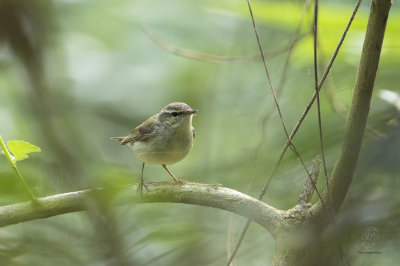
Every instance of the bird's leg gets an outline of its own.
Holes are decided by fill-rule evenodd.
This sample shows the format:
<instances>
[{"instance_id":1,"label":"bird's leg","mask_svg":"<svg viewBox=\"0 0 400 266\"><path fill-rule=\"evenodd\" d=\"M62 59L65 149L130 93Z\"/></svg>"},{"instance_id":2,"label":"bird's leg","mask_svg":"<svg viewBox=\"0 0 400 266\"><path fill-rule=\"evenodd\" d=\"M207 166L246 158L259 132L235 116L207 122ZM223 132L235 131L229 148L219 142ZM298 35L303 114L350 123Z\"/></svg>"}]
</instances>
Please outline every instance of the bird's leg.
<instances>
[{"instance_id":1,"label":"bird's leg","mask_svg":"<svg viewBox=\"0 0 400 266\"><path fill-rule=\"evenodd\" d=\"M143 162L142 166L141 175L141 179L137 189L140 193L142 197L143 191L143 187L145 187L147 191L147 187L144 183L143 175L144 171L145 162Z\"/></svg>"},{"instance_id":2,"label":"bird's leg","mask_svg":"<svg viewBox=\"0 0 400 266\"><path fill-rule=\"evenodd\" d=\"M183 181L176 178L170 171L166 166L164 163L162 166L169 174L171 176L175 182L177 182L182 183Z\"/></svg>"}]
</instances>

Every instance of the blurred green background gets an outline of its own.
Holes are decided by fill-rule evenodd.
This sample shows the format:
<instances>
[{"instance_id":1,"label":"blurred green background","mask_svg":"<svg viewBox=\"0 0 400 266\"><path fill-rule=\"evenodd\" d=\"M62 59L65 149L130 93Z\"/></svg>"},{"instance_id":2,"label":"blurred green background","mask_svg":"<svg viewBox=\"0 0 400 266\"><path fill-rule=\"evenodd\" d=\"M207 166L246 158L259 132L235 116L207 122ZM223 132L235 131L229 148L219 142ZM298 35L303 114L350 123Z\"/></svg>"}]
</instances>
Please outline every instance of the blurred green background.
<instances>
[{"instance_id":1,"label":"blurred green background","mask_svg":"<svg viewBox=\"0 0 400 266\"><path fill-rule=\"evenodd\" d=\"M141 163L128 148L110 140L111 136L125 135L148 117L158 112L168 103L182 101L199 110L193 121L197 136L192 150L185 160L169 167L177 177L200 183L221 184L256 197L277 160L286 139L276 110L268 116L274 105L261 60L230 63L215 63L192 60L166 52L145 34L141 27L146 26L155 34L167 42L181 48L226 57L259 54L246 1L203 1L53 0L0 0L0 133L5 140L22 139L39 146L43 150L18 165L36 195L43 196L85 188L136 183L140 178ZM99 208L90 212L74 213L0 228L0 265L225 265L227 246L234 246L246 219L220 210L180 204L145 204L116 207L105 201L98 203ZM398 3L394 2L389 19L371 109L371 113L357 172L338 218L343 247L351 265L392 265L399 260L399 212L400 142L399 109L379 95L384 89L400 94L400 15ZM323 126L328 172L333 169L340 147L365 32L370 2L365 0L357 15L321 94ZM307 34L296 46L290 59L281 92L280 105L289 131L295 125L313 92L312 38L309 34L313 16L310 6L301 27L300 35ZM277 51L291 42L302 14L303 1L254 1L253 9L264 51L268 53ZM319 31L321 74L336 45L353 10L356 1L320 1ZM296 203L307 175L289 150L263 201L278 208L289 209ZM275 244L270 234L258 225L252 225L238 254L235 265L268 265L272 259ZM294 143L308 166L319 152L317 114L314 106L295 138ZM0 156L0 203L4 205L28 200L5 157ZM379 254L362 255L361 233L366 226L374 226L380 231ZM267 60L273 86L278 89L287 56L286 52ZM171 181L162 167L149 165L145 169L145 181ZM319 186L322 191L325 181L321 175Z\"/></svg>"}]
</instances>

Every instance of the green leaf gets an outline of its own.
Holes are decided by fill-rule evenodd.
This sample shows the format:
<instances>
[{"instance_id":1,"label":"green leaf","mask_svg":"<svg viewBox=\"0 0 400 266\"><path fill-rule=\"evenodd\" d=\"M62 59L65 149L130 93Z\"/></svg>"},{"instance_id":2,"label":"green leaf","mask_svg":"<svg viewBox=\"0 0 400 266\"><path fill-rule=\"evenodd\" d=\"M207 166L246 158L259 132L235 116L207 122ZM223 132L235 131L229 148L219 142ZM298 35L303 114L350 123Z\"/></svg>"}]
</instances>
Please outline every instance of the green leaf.
<instances>
[{"instance_id":1,"label":"green leaf","mask_svg":"<svg viewBox=\"0 0 400 266\"><path fill-rule=\"evenodd\" d=\"M14 156L13 160L14 164L18 161L28 158L28 154L34 152L40 152L41 150L40 148L27 142L18 140L7 141L7 146L9 150L13 155Z\"/></svg>"}]
</instances>

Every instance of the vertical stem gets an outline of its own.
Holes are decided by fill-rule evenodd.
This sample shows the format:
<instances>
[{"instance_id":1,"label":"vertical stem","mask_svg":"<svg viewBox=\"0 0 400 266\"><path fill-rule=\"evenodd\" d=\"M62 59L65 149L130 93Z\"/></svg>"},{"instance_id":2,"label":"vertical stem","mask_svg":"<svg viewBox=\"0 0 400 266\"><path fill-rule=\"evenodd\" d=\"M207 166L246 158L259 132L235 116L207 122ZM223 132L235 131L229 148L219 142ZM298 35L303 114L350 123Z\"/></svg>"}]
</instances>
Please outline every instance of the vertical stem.
<instances>
[{"instance_id":1,"label":"vertical stem","mask_svg":"<svg viewBox=\"0 0 400 266\"><path fill-rule=\"evenodd\" d=\"M25 181L20 172L16 166L16 164L11 157L11 156L7 148L6 147L2 138L0 134L0 144L2 148L4 153L8 160L11 166L17 175L19 180L23 186L30 199L32 203L37 203L37 199L31 191Z\"/></svg>"},{"instance_id":2,"label":"vertical stem","mask_svg":"<svg viewBox=\"0 0 400 266\"><path fill-rule=\"evenodd\" d=\"M391 5L391 0L373 0L371 6L370 14L358 71L354 89L352 102L349 114L341 152L338 158L330 180L333 205L335 212L339 209L347 192L352 180L357 162L367 121L374 84L379 62L382 45L388 16ZM320 202L315 206L315 210L320 216L324 215ZM323 197L325 201L329 198L328 193L325 189Z\"/></svg>"}]
</instances>

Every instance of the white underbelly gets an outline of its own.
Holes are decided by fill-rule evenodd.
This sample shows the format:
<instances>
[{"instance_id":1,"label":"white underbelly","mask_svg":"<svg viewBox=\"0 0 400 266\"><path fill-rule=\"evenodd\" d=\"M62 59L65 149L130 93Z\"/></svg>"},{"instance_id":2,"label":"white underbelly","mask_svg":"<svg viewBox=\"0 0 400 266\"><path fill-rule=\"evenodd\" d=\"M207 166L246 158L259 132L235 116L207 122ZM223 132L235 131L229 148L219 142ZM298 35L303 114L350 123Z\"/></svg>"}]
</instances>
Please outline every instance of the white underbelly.
<instances>
[{"instance_id":1,"label":"white underbelly","mask_svg":"<svg viewBox=\"0 0 400 266\"><path fill-rule=\"evenodd\" d=\"M170 165L175 163L183 159L189 152L192 146L192 141L191 136L189 138L178 141L158 141L157 139L153 139L149 141L138 141L133 144L132 148L138 158L144 162L150 164L163 164Z\"/></svg>"}]
</instances>

